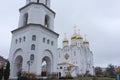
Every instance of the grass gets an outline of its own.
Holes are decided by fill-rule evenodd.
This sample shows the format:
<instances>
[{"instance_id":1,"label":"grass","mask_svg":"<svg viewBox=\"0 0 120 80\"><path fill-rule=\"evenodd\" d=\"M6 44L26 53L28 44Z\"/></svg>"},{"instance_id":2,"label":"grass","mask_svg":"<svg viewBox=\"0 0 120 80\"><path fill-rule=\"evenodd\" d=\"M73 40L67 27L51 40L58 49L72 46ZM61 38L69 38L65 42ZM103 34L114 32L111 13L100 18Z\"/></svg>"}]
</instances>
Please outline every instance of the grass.
<instances>
[{"instance_id":1,"label":"grass","mask_svg":"<svg viewBox=\"0 0 120 80\"><path fill-rule=\"evenodd\" d=\"M100 80L113 80L115 78L111 78L103 77L105 78L101 77L97 79Z\"/></svg>"},{"instance_id":2,"label":"grass","mask_svg":"<svg viewBox=\"0 0 120 80\"><path fill-rule=\"evenodd\" d=\"M68 79L69 80L93 80L92 77L80 77L80 78ZM113 80L114 78L102 77L97 77L96 80ZM67 80L65 79L59 79L62 80Z\"/></svg>"}]
</instances>

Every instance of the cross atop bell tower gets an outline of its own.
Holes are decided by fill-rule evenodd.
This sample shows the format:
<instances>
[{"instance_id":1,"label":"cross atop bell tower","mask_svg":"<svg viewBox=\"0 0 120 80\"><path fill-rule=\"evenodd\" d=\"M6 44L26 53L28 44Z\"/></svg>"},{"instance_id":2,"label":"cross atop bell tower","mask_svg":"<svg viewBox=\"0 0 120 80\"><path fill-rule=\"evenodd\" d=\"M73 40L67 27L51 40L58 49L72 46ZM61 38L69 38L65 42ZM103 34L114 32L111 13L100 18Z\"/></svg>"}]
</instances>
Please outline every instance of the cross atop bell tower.
<instances>
[{"instance_id":1,"label":"cross atop bell tower","mask_svg":"<svg viewBox=\"0 0 120 80\"><path fill-rule=\"evenodd\" d=\"M49 29L53 31L54 31L54 24L55 12L51 9L50 8L50 0L26 0L26 5L19 9L20 13L20 17L18 27L23 27L29 24L38 24L48 28Z\"/></svg>"}]
</instances>

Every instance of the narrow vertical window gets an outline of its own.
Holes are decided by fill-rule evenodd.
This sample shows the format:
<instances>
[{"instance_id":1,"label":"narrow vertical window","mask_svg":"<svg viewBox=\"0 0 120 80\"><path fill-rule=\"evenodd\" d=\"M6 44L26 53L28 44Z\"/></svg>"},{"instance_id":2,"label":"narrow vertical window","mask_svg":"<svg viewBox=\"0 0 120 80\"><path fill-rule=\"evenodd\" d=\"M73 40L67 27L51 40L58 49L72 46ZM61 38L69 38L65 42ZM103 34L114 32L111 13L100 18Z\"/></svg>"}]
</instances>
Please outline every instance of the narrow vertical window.
<instances>
[{"instance_id":1,"label":"narrow vertical window","mask_svg":"<svg viewBox=\"0 0 120 80\"><path fill-rule=\"evenodd\" d=\"M47 5L47 0L45 0L45 5Z\"/></svg>"},{"instance_id":2,"label":"narrow vertical window","mask_svg":"<svg viewBox=\"0 0 120 80\"><path fill-rule=\"evenodd\" d=\"M24 16L24 20L22 21L24 21L24 25L27 25L28 19L28 14L27 12Z\"/></svg>"},{"instance_id":3,"label":"narrow vertical window","mask_svg":"<svg viewBox=\"0 0 120 80\"><path fill-rule=\"evenodd\" d=\"M22 39L20 38L19 38L19 39L20 44Z\"/></svg>"},{"instance_id":4,"label":"narrow vertical window","mask_svg":"<svg viewBox=\"0 0 120 80\"><path fill-rule=\"evenodd\" d=\"M60 69L62 69L62 66L60 66Z\"/></svg>"},{"instance_id":5,"label":"narrow vertical window","mask_svg":"<svg viewBox=\"0 0 120 80\"><path fill-rule=\"evenodd\" d=\"M51 43L52 47L54 43L53 42L52 40Z\"/></svg>"},{"instance_id":6,"label":"narrow vertical window","mask_svg":"<svg viewBox=\"0 0 120 80\"><path fill-rule=\"evenodd\" d=\"M45 43L45 38L43 38L43 42Z\"/></svg>"},{"instance_id":7,"label":"narrow vertical window","mask_svg":"<svg viewBox=\"0 0 120 80\"><path fill-rule=\"evenodd\" d=\"M39 0L37 0L37 3L39 3Z\"/></svg>"},{"instance_id":8,"label":"narrow vertical window","mask_svg":"<svg viewBox=\"0 0 120 80\"><path fill-rule=\"evenodd\" d=\"M31 50L35 50L35 45L33 43L31 46Z\"/></svg>"},{"instance_id":9,"label":"narrow vertical window","mask_svg":"<svg viewBox=\"0 0 120 80\"><path fill-rule=\"evenodd\" d=\"M45 24L44 22L45 27L49 28L49 16L47 14L45 17Z\"/></svg>"},{"instance_id":10,"label":"narrow vertical window","mask_svg":"<svg viewBox=\"0 0 120 80\"><path fill-rule=\"evenodd\" d=\"M34 54L31 54L30 56L30 60L33 61L34 59Z\"/></svg>"},{"instance_id":11,"label":"narrow vertical window","mask_svg":"<svg viewBox=\"0 0 120 80\"><path fill-rule=\"evenodd\" d=\"M47 44L51 43L50 42L49 38L47 41Z\"/></svg>"},{"instance_id":12,"label":"narrow vertical window","mask_svg":"<svg viewBox=\"0 0 120 80\"><path fill-rule=\"evenodd\" d=\"M32 37L32 41L36 41L36 35L33 35Z\"/></svg>"},{"instance_id":13,"label":"narrow vertical window","mask_svg":"<svg viewBox=\"0 0 120 80\"><path fill-rule=\"evenodd\" d=\"M23 39L24 43L26 41L26 37L24 35Z\"/></svg>"},{"instance_id":14,"label":"narrow vertical window","mask_svg":"<svg viewBox=\"0 0 120 80\"><path fill-rule=\"evenodd\" d=\"M15 42L17 45L18 40L16 38Z\"/></svg>"}]
</instances>

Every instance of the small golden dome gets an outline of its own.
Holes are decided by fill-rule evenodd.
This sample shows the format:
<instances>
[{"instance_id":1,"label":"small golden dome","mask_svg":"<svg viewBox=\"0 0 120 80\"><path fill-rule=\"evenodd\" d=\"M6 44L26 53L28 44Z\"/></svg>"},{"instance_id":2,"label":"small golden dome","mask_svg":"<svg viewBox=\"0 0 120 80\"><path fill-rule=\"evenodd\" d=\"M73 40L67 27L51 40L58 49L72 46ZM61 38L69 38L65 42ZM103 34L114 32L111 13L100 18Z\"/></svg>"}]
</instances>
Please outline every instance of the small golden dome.
<instances>
[{"instance_id":1,"label":"small golden dome","mask_svg":"<svg viewBox=\"0 0 120 80\"><path fill-rule=\"evenodd\" d=\"M68 42L68 39L66 37L66 33L64 33L65 36L63 40L63 44L65 42Z\"/></svg>"},{"instance_id":2,"label":"small golden dome","mask_svg":"<svg viewBox=\"0 0 120 80\"><path fill-rule=\"evenodd\" d=\"M79 34L77 34L77 38L75 39L83 39L81 35Z\"/></svg>"},{"instance_id":3,"label":"small golden dome","mask_svg":"<svg viewBox=\"0 0 120 80\"><path fill-rule=\"evenodd\" d=\"M71 39L76 39L77 37L77 33L74 33L71 37Z\"/></svg>"},{"instance_id":4,"label":"small golden dome","mask_svg":"<svg viewBox=\"0 0 120 80\"><path fill-rule=\"evenodd\" d=\"M68 42L67 38L65 37L63 40L63 42Z\"/></svg>"},{"instance_id":5,"label":"small golden dome","mask_svg":"<svg viewBox=\"0 0 120 80\"><path fill-rule=\"evenodd\" d=\"M85 39L83 42L85 44L89 44L89 41Z\"/></svg>"}]
</instances>

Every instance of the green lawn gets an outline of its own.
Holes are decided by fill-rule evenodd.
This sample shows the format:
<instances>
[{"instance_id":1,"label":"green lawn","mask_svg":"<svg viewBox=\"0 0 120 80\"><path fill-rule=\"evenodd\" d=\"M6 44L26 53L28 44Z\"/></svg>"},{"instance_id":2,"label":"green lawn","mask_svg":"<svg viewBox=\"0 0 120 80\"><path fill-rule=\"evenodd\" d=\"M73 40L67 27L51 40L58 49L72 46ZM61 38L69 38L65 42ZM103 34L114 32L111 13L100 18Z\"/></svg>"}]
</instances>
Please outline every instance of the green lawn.
<instances>
[{"instance_id":1,"label":"green lawn","mask_svg":"<svg viewBox=\"0 0 120 80\"><path fill-rule=\"evenodd\" d=\"M92 78L90 77L80 77L82 78L78 78L70 79L71 80L92 80ZM114 78L101 77L97 77L96 80L114 80ZM64 79L59 79L62 80L66 80Z\"/></svg>"},{"instance_id":2,"label":"green lawn","mask_svg":"<svg viewBox=\"0 0 120 80\"><path fill-rule=\"evenodd\" d=\"M104 77L106 78L99 78L96 80L114 80L114 78L108 78Z\"/></svg>"}]
</instances>

